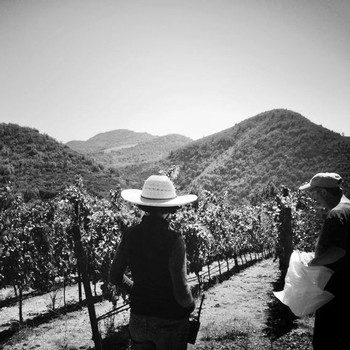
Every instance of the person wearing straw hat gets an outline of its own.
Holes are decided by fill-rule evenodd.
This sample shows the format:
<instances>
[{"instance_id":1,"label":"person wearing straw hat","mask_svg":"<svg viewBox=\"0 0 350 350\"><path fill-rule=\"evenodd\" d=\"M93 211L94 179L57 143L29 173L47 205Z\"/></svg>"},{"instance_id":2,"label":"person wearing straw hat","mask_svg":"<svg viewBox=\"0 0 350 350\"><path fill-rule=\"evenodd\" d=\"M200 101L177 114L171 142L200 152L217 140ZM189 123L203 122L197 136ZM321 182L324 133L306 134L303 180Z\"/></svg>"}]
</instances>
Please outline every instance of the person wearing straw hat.
<instances>
[{"instance_id":1,"label":"person wearing straw hat","mask_svg":"<svg viewBox=\"0 0 350 350\"><path fill-rule=\"evenodd\" d=\"M338 173L317 173L310 181L299 188L301 190L307 190L315 201L322 207L326 209L327 213L316 244L314 259L310 263L311 266L323 265L328 267L334 271L325 289L333 294L334 298L315 312L315 322L313 338L313 347L315 350L326 349L341 349L348 348L350 344L348 321L350 310L350 299L348 289L350 278L350 200L344 195L341 187L342 179Z\"/></svg>"},{"instance_id":2,"label":"person wearing straw hat","mask_svg":"<svg viewBox=\"0 0 350 350\"><path fill-rule=\"evenodd\" d=\"M185 241L180 234L171 230L167 220L168 216L182 206L197 201L197 196L191 194L181 196L177 196L175 188L171 180L166 175L152 175L144 183L142 190L134 189L128 189L121 192L122 198L131 203L135 204L146 213L139 224L128 228L123 235L118 247L110 269L110 282L129 293L130 297L130 315L129 328L133 349L180 350L187 349L187 340L189 329L189 317L195 306L194 300L187 282ZM132 281L124 274L128 266L130 270Z\"/></svg>"}]
</instances>

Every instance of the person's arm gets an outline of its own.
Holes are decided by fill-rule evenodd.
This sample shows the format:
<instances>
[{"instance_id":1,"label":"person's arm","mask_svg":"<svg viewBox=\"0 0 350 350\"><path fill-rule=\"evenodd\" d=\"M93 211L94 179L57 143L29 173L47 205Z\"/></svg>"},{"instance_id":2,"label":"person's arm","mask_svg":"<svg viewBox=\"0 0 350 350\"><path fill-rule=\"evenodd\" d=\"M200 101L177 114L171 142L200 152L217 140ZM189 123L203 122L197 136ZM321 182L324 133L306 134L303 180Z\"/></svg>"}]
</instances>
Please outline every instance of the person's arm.
<instances>
[{"instance_id":1,"label":"person's arm","mask_svg":"<svg viewBox=\"0 0 350 350\"><path fill-rule=\"evenodd\" d=\"M325 251L321 254L317 256L313 259L310 261L309 266L313 266L328 265L333 263L345 256L346 252L344 249L335 246L331 246Z\"/></svg>"},{"instance_id":2,"label":"person's arm","mask_svg":"<svg viewBox=\"0 0 350 350\"><path fill-rule=\"evenodd\" d=\"M323 265L328 265L332 264L336 262L345 256L346 252L347 240L347 229L342 220L335 213L331 213L329 217L326 220L322 229L317 245L314 259L308 264L312 266Z\"/></svg>"},{"instance_id":3,"label":"person's arm","mask_svg":"<svg viewBox=\"0 0 350 350\"><path fill-rule=\"evenodd\" d=\"M111 267L109 273L109 281L113 284L125 291L126 293L130 294L133 285L133 281L127 277L124 273L127 267L127 261L123 241L118 245L116 253L112 262Z\"/></svg>"},{"instance_id":4,"label":"person's arm","mask_svg":"<svg viewBox=\"0 0 350 350\"><path fill-rule=\"evenodd\" d=\"M187 282L186 257L185 243L182 237L178 237L175 242L173 247L169 261L169 267L173 285L173 290L175 298L178 304L183 307L190 310L192 312L195 307L195 303L191 292Z\"/></svg>"}]
</instances>

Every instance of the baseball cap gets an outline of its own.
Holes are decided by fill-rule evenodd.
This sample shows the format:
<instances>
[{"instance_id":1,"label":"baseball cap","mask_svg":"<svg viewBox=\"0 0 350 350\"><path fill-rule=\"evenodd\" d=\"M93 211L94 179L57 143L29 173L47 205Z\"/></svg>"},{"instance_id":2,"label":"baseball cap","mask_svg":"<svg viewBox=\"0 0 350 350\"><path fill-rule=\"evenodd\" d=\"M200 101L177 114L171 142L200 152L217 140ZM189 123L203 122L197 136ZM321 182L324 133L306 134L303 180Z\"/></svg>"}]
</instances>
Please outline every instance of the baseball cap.
<instances>
[{"instance_id":1,"label":"baseball cap","mask_svg":"<svg viewBox=\"0 0 350 350\"><path fill-rule=\"evenodd\" d=\"M307 183L299 187L299 190L308 190L317 187L330 188L334 188L339 187L342 182L342 179L340 175L336 173L324 172L326 173L319 173L313 176L311 180Z\"/></svg>"}]
</instances>

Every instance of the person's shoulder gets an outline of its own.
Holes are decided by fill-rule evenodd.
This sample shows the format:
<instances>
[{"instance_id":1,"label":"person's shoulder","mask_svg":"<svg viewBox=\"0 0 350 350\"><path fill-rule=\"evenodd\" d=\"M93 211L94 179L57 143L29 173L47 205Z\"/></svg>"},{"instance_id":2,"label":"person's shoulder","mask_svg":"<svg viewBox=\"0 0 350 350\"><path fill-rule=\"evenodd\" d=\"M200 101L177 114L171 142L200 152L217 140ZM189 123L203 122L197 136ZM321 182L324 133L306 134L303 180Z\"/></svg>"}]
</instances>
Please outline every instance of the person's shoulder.
<instances>
[{"instance_id":1,"label":"person's shoulder","mask_svg":"<svg viewBox=\"0 0 350 350\"><path fill-rule=\"evenodd\" d=\"M350 202L344 201L346 202L340 201L335 207L330 210L327 216L328 219L336 219L342 217L350 217Z\"/></svg>"},{"instance_id":2,"label":"person's shoulder","mask_svg":"<svg viewBox=\"0 0 350 350\"><path fill-rule=\"evenodd\" d=\"M124 229L122 233L122 236L125 237L132 235L133 235L139 231L140 231L141 227L141 225L139 224L135 224L130 226L129 226Z\"/></svg>"},{"instance_id":3,"label":"person's shoulder","mask_svg":"<svg viewBox=\"0 0 350 350\"><path fill-rule=\"evenodd\" d=\"M343 211L350 211L350 201L340 201L331 211L332 213L332 211L336 212Z\"/></svg>"},{"instance_id":4,"label":"person's shoulder","mask_svg":"<svg viewBox=\"0 0 350 350\"><path fill-rule=\"evenodd\" d=\"M132 226L128 226L126 227L122 230L124 234L128 234L129 232L134 231L137 227L139 225L130 225Z\"/></svg>"}]
</instances>

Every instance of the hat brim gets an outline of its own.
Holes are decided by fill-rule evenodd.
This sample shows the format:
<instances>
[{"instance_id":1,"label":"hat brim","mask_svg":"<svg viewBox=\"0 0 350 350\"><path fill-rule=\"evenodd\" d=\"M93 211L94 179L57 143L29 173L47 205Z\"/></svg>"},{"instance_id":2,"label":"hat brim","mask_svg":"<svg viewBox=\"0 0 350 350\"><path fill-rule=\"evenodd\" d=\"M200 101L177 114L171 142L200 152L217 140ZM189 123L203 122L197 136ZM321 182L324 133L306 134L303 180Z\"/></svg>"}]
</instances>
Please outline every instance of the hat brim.
<instances>
[{"instance_id":1,"label":"hat brim","mask_svg":"<svg viewBox=\"0 0 350 350\"><path fill-rule=\"evenodd\" d=\"M306 183L308 184L305 184L299 187L299 190L308 190L312 188L310 187L312 187L310 183Z\"/></svg>"},{"instance_id":2,"label":"hat brim","mask_svg":"<svg viewBox=\"0 0 350 350\"><path fill-rule=\"evenodd\" d=\"M138 205L150 206L155 207L169 207L180 206L191 203L197 200L197 196L192 194L179 196L171 199L150 199L141 196L143 190L133 189L122 190L121 194L122 198L131 203Z\"/></svg>"}]
</instances>

